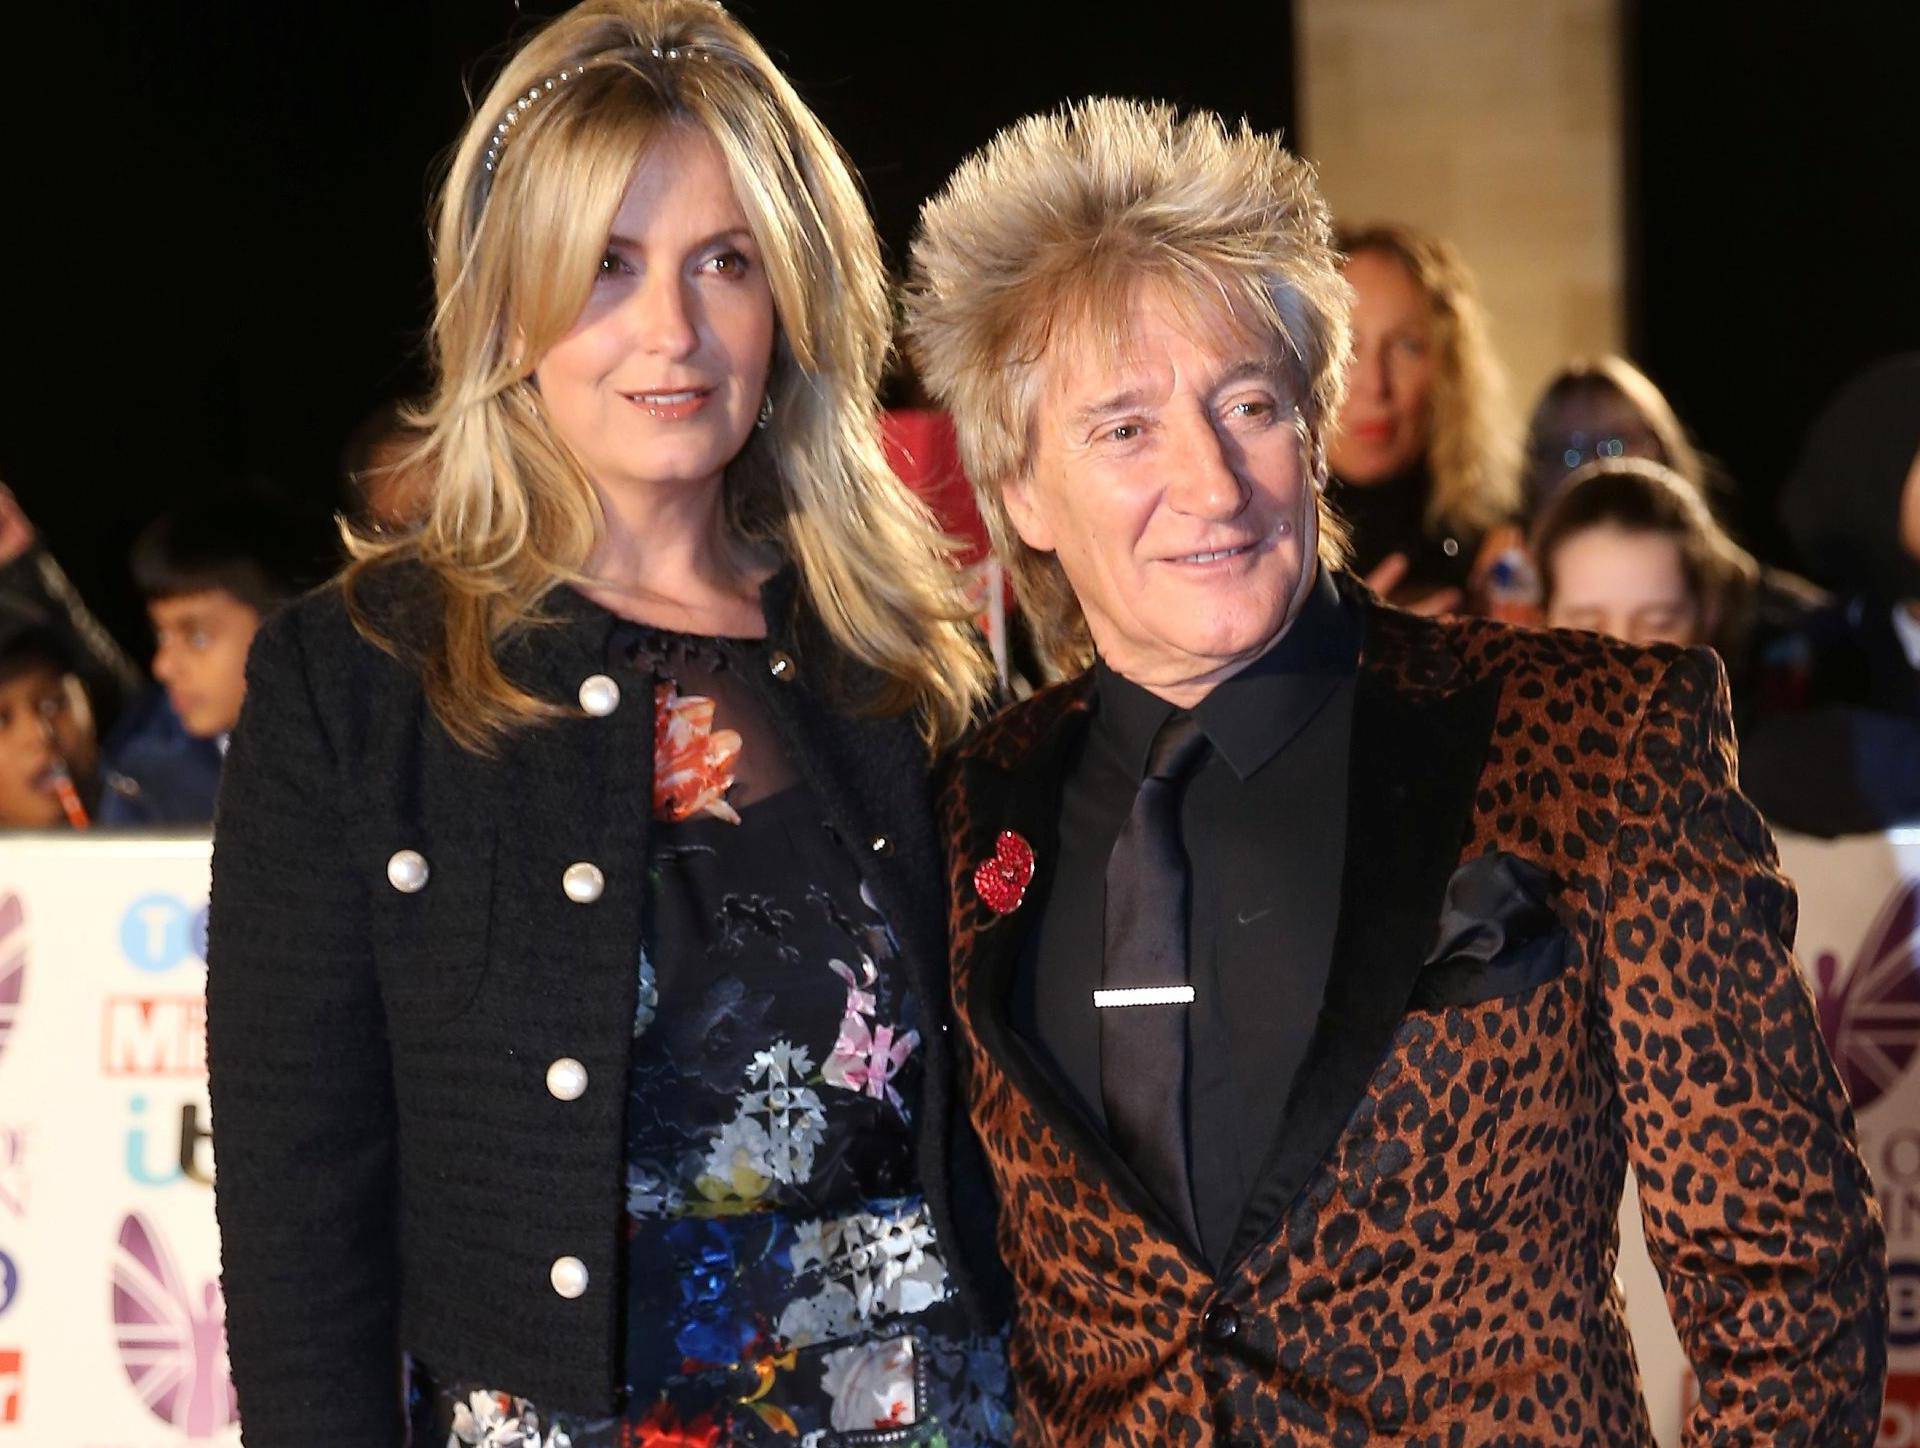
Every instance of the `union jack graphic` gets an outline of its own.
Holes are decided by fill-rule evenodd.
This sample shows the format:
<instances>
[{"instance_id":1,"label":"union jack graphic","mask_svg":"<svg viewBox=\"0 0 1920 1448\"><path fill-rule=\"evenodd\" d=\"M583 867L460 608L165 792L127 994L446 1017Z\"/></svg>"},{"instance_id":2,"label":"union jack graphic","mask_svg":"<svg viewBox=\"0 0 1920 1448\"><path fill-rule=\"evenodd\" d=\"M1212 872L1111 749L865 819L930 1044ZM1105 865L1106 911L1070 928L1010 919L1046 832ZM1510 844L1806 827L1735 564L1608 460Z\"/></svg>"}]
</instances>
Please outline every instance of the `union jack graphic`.
<instances>
[{"instance_id":1,"label":"union jack graphic","mask_svg":"<svg viewBox=\"0 0 1920 1448\"><path fill-rule=\"evenodd\" d=\"M141 1400L156 1417L196 1440L209 1438L238 1420L237 1397L232 1386L225 1347L224 1305L217 1279L205 1280L195 1299L164 1240L137 1211L123 1219L111 1268L113 1313L122 1365Z\"/></svg>"},{"instance_id":2,"label":"union jack graphic","mask_svg":"<svg viewBox=\"0 0 1920 1448\"><path fill-rule=\"evenodd\" d=\"M8 893L0 902L0 1054L4 1054L5 1048L20 1013L27 959L27 944L24 929L24 911L19 895Z\"/></svg>"},{"instance_id":3,"label":"union jack graphic","mask_svg":"<svg viewBox=\"0 0 1920 1448\"><path fill-rule=\"evenodd\" d=\"M1920 880L1900 886L1865 934L1852 968L1841 979L1838 956L1824 951L1815 962L1816 993L1820 1022L1856 1111L1865 1109L1894 1086L1920 1049Z\"/></svg>"}]
</instances>

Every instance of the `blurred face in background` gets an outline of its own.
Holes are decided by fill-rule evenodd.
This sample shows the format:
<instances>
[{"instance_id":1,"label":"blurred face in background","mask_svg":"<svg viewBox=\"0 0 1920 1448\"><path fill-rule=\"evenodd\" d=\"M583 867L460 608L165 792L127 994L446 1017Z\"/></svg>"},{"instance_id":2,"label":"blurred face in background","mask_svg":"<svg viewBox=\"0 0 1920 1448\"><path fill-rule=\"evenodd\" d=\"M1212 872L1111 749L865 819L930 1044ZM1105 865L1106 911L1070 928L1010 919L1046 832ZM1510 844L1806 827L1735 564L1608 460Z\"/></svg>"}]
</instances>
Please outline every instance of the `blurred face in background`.
<instances>
[{"instance_id":1,"label":"blurred face in background","mask_svg":"<svg viewBox=\"0 0 1920 1448\"><path fill-rule=\"evenodd\" d=\"M1657 434L1630 400L1609 384L1581 388L1546 404L1539 415L1530 446L1530 505L1537 510L1549 502L1561 482L1576 469L1598 459L1628 457L1672 464Z\"/></svg>"},{"instance_id":2,"label":"blurred face in background","mask_svg":"<svg viewBox=\"0 0 1920 1448\"><path fill-rule=\"evenodd\" d=\"M702 131L677 127L662 134L636 165L617 213L589 300L570 332L543 356L534 372L543 406L555 429L601 489L717 487L724 469L744 446L759 413L769 372L776 324L772 293L761 256L718 146Z\"/></svg>"},{"instance_id":3,"label":"blurred face in background","mask_svg":"<svg viewBox=\"0 0 1920 1448\"><path fill-rule=\"evenodd\" d=\"M1713 626L1687 577L1679 542L1668 534L1603 525L1568 534L1555 546L1546 571L1552 582L1546 620L1549 626L1575 628L1604 634L1638 645L1660 642L1689 645L1705 642Z\"/></svg>"},{"instance_id":4,"label":"blurred face in background","mask_svg":"<svg viewBox=\"0 0 1920 1448\"><path fill-rule=\"evenodd\" d=\"M245 691L245 668L248 651L261 621L259 612L223 588L150 600L147 609L157 644L152 666L154 676L166 689L173 707L188 733L201 738L213 738L231 731L238 720Z\"/></svg>"},{"instance_id":5,"label":"blurred face in background","mask_svg":"<svg viewBox=\"0 0 1920 1448\"><path fill-rule=\"evenodd\" d=\"M1331 471L1347 483L1364 486L1386 481L1416 466L1427 454L1431 428L1431 394L1438 364L1434 322L1429 301L1404 265L1390 254L1364 249L1350 257L1343 274L1354 290L1352 321L1354 350L1345 402L1328 444Z\"/></svg>"},{"instance_id":6,"label":"blurred face in background","mask_svg":"<svg viewBox=\"0 0 1920 1448\"><path fill-rule=\"evenodd\" d=\"M55 787L55 778L63 768L85 793L97 765L97 746L90 712L75 680L51 662L33 661L0 678L0 825L18 828L53 827L66 821Z\"/></svg>"}]
</instances>

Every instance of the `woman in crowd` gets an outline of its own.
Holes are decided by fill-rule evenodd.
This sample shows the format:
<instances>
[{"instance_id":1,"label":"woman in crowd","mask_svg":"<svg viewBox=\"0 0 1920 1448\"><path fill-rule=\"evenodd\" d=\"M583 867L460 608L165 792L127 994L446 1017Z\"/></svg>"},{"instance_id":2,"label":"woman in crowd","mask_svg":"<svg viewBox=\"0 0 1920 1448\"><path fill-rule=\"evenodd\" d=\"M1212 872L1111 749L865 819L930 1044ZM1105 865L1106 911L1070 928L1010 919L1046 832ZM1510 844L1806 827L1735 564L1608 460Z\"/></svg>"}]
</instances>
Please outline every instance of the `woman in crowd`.
<instances>
[{"instance_id":1,"label":"woman in crowd","mask_svg":"<svg viewBox=\"0 0 1920 1448\"><path fill-rule=\"evenodd\" d=\"M1806 649L1805 623L1823 596L1802 579L1761 565L1721 528L1699 486L1670 466L1649 459L1607 455L1576 470L1557 487L1535 523L1532 544L1540 575L1545 619L1550 626L1590 629L1636 643L1706 644L1718 651L1729 674L1738 731L1744 736L1761 717L1799 708Z\"/></svg>"},{"instance_id":2,"label":"woman in crowd","mask_svg":"<svg viewBox=\"0 0 1920 1448\"><path fill-rule=\"evenodd\" d=\"M1392 601L1424 611L1506 611L1532 594L1518 547L1518 465L1516 444L1503 419L1504 383L1470 273L1450 244L1401 225L1375 225L1340 235L1345 277L1354 290L1354 351L1347 396L1329 442L1330 498L1351 527L1355 569Z\"/></svg>"},{"instance_id":3,"label":"woman in crowd","mask_svg":"<svg viewBox=\"0 0 1920 1448\"><path fill-rule=\"evenodd\" d=\"M1529 518L1537 515L1568 476L1588 462L1619 457L1643 458L1667 465L1704 495L1708 483L1706 466L1665 396L1646 374L1620 356L1604 355L1573 360L1548 379L1530 417L1523 502Z\"/></svg>"},{"instance_id":4,"label":"woman in crowd","mask_svg":"<svg viewBox=\"0 0 1920 1448\"><path fill-rule=\"evenodd\" d=\"M435 385L410 456L424 512L396 530L358 534L342 584L285 612L262 631L222 793L210 925L209 1046L231 1355L249 1444L397 1444L402 1439L401 1353L411 1361L413 1442L546 1448L628 1443L1002 1442L1004 1362L962 1314L963 1269L950 1197L942 891L926 788L928 752L961 732L988 679L937 531L886 471L872 406L890 321L875 235L842 155L756 43L718 7L695 0L592 0L536 33L504 68L457 148L436 225Z\"/></svg>"}]
</instances>

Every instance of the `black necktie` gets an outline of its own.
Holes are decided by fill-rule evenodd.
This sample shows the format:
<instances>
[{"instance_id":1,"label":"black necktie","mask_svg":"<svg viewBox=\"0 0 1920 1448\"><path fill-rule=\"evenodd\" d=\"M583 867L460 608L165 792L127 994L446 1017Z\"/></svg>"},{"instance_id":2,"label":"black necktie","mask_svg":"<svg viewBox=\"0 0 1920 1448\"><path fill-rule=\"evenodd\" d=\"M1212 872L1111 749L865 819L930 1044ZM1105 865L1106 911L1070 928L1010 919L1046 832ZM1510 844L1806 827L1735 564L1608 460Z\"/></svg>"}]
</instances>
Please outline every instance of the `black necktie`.
<instances>
[{"instance_id":1,"label":"black necktie","mask_svg":"<svg viewBox=\"0 0 1920 1448\"><path fill-rule=\"evenodd\" d=\"M1207 749L1207 739L1192 714L1172 715L1156 737L1136 800L1110 855L1106 878L1103 992L1188 987L1188 862L1179 827L1185 784ZM1197 1243L1198 1234L1190 1188L1186 1136L1187 1004L1151 1003L1100 1007L1101 1086L1110 1139L1144 1184Z\"/></svg>"}]
</instances>

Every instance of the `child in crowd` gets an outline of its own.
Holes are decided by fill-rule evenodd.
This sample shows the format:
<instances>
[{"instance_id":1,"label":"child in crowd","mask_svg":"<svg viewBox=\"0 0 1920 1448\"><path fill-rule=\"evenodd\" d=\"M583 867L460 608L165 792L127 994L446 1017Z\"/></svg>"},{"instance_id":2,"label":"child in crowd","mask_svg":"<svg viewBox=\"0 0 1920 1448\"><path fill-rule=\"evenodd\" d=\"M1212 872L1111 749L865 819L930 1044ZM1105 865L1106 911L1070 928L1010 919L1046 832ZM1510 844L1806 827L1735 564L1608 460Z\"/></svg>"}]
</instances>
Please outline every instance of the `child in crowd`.
<instances>
[{"instance_id":1,"label":"child in crowd","mask_svg":"<svg viewBox=\"0 0 1920 1448\"><path fill-rule=\"evenodd\" d=\"M249 504L224 501L161 517L137 538L130 566L154 631L153 675L159 685L109 743L103 824L196 825L210 823L227 739L239 716L245 692L245 664L254 635L265 616L295 593L297 568L283 553L284 522Z\"/></svg>"},{"instance_id":2,"label":"child in crowd","mask_svg":"<svg viewBox=\"0 0 1920 1448\"><path fill-rule=\"evenodd\" d=\"M95 787L98 749L91 708L56 629L45 619L18 607L0 609L0 828L42 828L87 824Z\"/></svg>"}]
</instances>

